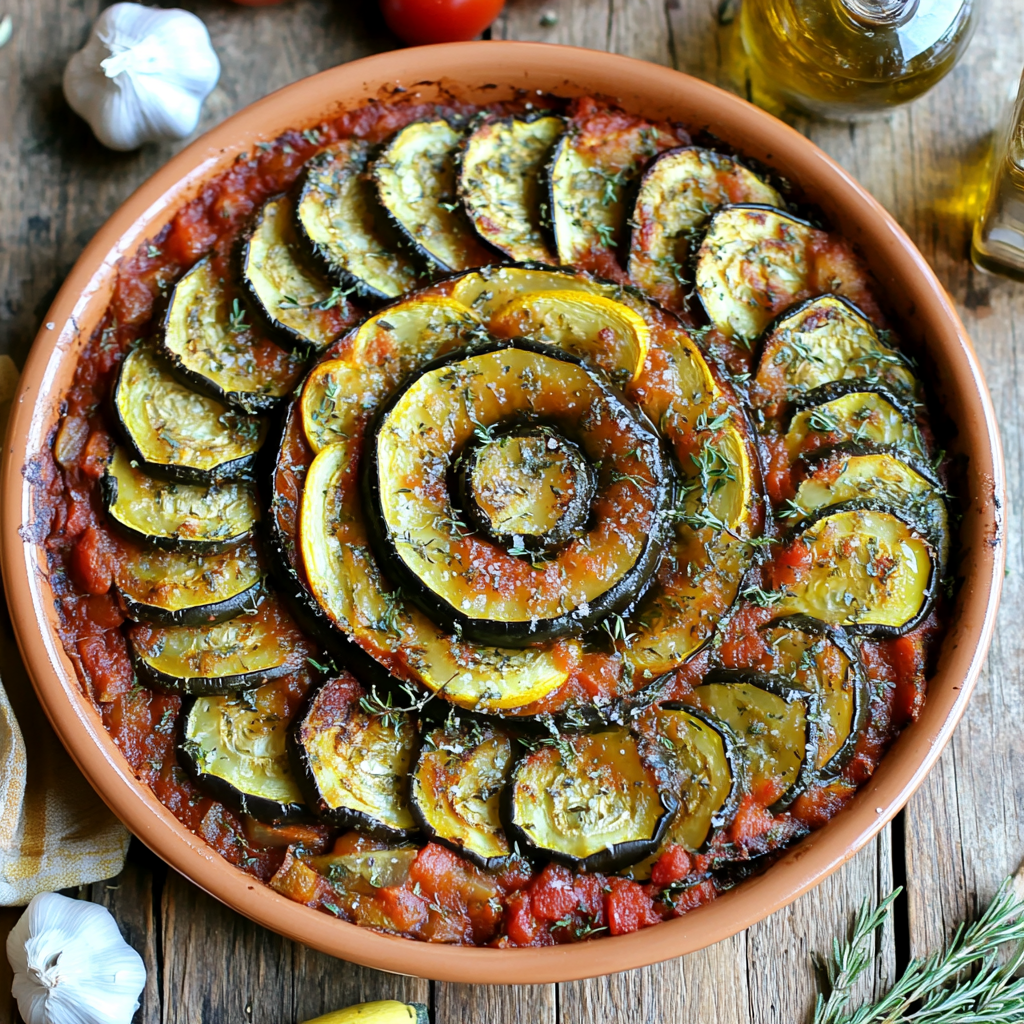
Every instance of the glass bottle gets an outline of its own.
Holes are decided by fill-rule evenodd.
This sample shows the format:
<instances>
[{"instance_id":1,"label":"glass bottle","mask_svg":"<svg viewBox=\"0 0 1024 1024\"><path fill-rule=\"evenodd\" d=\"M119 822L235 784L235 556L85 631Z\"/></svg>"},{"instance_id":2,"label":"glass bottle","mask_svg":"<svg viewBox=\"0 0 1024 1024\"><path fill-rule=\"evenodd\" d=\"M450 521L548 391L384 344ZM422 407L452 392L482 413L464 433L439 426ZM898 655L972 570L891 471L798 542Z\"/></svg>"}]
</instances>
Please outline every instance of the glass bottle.
<instances>
[{"instance_id":1,"label":"glass bottle","mask_svg":"<svg viewBox=\"0 0 1024 1024\"><path fill-rule=\"evenodd\" d=\"M991 160L991 183L981 214L974 226L971 251L972 261L978 268L1024 281L1024 77L1022 77L1017 97L1007 124L997 133Z\"/></svg>"},{"instance_id":2,"label":"glass bottle","mask_svg":"<svg viewBox=\"0 0 1024 1024\"><path fill-rule=\"evenodd\" d=\"M774 110L787 106L822 118L851 119L886 111L924 93L950 71L967 46L976 23L980 0L741 0L740 27L753 101Z\"/></svg>"}]
</instances>

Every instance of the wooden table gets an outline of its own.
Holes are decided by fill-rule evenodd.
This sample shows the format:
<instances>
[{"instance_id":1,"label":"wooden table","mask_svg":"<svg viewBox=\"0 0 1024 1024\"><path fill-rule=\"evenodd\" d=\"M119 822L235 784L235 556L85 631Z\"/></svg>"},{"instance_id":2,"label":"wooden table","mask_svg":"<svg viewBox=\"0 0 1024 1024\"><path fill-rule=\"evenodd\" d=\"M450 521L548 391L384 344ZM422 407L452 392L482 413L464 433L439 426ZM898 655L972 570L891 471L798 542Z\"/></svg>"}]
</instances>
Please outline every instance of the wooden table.
<instances>
[{"instance_id":1,"label":"wooden table","mask_svg":"<svg viewBox=\"0 0 1024 1024\"><path fill-rule=\"evenodd\" d=\"M879 959L865 988L883 989L909 957L933 949L962 918L975 916L1024 855L1024 745L1021 741L1024 592L1018 511L1024 496L1021 420L1024 395L1024 287L979 274L967 260L972 209L991 132L1005 97L1024 65L1024 7L1016 0L993 0L963 64L922 100L870 125L797 125L852 172L906 227L955 300L979 352L1003 429L1007 464L1009 565L999 626L985 673L953 741L905 812L846 867L782 912L713 948L652 968L565 985L488 988L403 979L340 962L269 933L214 901L135 844L123 875L79 894L108 906L150 970L137 1021L147 1024L287 1024L357 1001L386 997L421 1000L431 1006L435 1024L655 1024L686 1021L763 1024L805 1020L813 1001L814 979L809 955L846 929L853 908L901 883L908 887L879 943ZM14 20L14 37L0 55L0 349L21 366L45 310L83 246L123 199L181 146L164 145L121 156L101 148L61 99L61 69L104 4L101 0L0 0ZM298 0L276 8L254 9L201 0L184 4L205 19L223 63L222 79L205 108L201 130L268 92L318 70L397 45L367 0ZM634 55L725 84L717 0L510 0L493 37L568 43ZM0 1021L17 1020L0 976ZM8 910L0 919L2 935L17 915Z\"/></svg>"}]
</instances>

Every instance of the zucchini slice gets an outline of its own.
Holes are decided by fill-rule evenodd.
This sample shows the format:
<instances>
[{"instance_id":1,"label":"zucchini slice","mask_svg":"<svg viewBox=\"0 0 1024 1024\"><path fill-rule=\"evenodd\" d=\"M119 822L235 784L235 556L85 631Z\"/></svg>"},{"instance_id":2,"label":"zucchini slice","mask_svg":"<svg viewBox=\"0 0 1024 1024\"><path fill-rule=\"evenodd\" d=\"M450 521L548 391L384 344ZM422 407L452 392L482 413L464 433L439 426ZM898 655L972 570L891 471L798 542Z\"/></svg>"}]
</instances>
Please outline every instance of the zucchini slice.
<instances>
[{"instance_id":1,"label":"zucchini slice","mask_svg":"<svg viewBox=\"0 0 1024 1024\"><path fill-rule=\"evenodd\" d=\"M175 373L189 386L216 399L251 413L268 411L293 390L303 371L303 356L285 351L271 341L253 332L246 318L246 309L234 298L212 257L206 257L185 274L174 287L163 319L161 346Z\"/></svg>"},{"instance_id":2,"label":"zucchini slice","mask_svg":"<svg viewBox=\"0 0 1024 1024\"><path fill-rule=\"evenodd\" d=\"M552 226L559 262L623 281L625 277L615 254L625 240L628 190L648 160L663 151L678 145L679 138L644 119L590 105L575 116L555 147L548 170L549 196Z\"/></svg>"},{"instance_id":3,"label":"zucchini slice","mask_svg":"<svg viewBox=\"0 0 1024 1024\"><path fill-rule=\"evenodd\" d=\"M555 650L498 648L469 643L438 628L430 618L408 604L401 592L393 591L385 581L368 544L364 508L356 482L358 444L350 440L329 445L317 455L307 474L301 507L300 539L303 564L310 587L322 608L339 629L397 674L415 680L458 706L485 711L511 710L533 704L565 683L574 653L570 644Z\"/></svg>"},{"instance_id":4,"label":"zucchini slice","mask_svg":"<svg viewBox=\"0 0 1024 1024\"><path fill-rule=\"evenodd\" d=\"M458 469L459 498L470 525L487 537L506 548L518 546L532 552L548 551L585 532L596 485L596 474L578 446L548 426L516 427L467 446L460 457Z\"/></svg>"},{"instance_id":5,"label":"zucchini slice","mask_svg":"<svg viewBox=\"0 0 1024 1024\"><path fill-rule=\"evenodd\" d=\"M817 231L810 224L770 206L732 205L720 208L711 218L696 257L695 281L697 293L712 324L728 337L734 337L748 344L758 337L778 312L805 296L811 269L808 248Z\"/></svg>"},{"instance_id":6,"label":"zucchini slice","mask_svg":"<svg viewBox=\"0 0 1024 1024\"><path fill-rule=\"evenodd\" d=\"M912 401L918 385L903 356L883 341L873 324L853 303L839 295L829 294L808 300L782 314L769 329L762 342L753 394L758 405L776 404L800 398L806 393L831 382L855 378L869 385L883 385L904 401Z\"/></svg>"},{"instance_id":7,"label":"zucchini slice","mask_svg":"<svg viewBox=\"0 0 1024 1024\"><path fill-rule=\"evenodd\" d=\"M679 808L665 834L662 845L677 844L692 852L704 852L712 832L727 826L735 815L744 789L745 763L738 751L738 741L727 724L692 706L667 701L655 710L655 741L670 770L672 791Z\"/></svg>"},{"instance_id":8,"label":"zucchini slice","mask_svg":"<svg viewBox=\"0 0 1024 1024\"><path fill-rule=\"evenodd\" d=\"M315 453L328 444L361 433L367 419L391 389L408 374L442 353L467 344L479 328L479 320L468 308L450 298L428 297L399 303L369 319L357 329L345 358L322 362L314 368L304 384L301 399L303 422L307 440Z\"/></svg>"},{"instance_id":9,"label":"zucchini slice","mask_svg":"<svg viewBox=\"0 0 1024 1024\"><path fill-rule=\"evenodd\" d=\"M512 770L513 744L508 733L489 724L452 716L443 727L426 731L411 779L411 809L423 832L429 839L449 847L485 869L499 869L512 850L500 822L499 802Z\"/></svg>"},{"instance_id":10,"label":"zucchini slice","mask_svg":"<svg viewBox=\"0 0 1024 1024\"><path fill-rule=\"evenodd\" d=\"M822 509L795 527L784 562L782 598L775 607L782 614L806 614L830 624L848 627L855 632L885 637L902 635L915 627L932 607L938 583L935 548L905 518L905 511L869 502L852 502Z\"/></svg>"},{"instance_id":11,"label":"zucchini slice","mask_svg":"<svg viewBox=\"0 0 1024 1024\"><path fill-rule=\"evenodd\" d=\"M257 687L303 668L312 650L308 641L276 598L268 598L255 613L242 615L218 624L162 627L148 624L133 625L127 633L136 673L150 686L167 692L195 695L223 694Z\"/></svg>"},{"instance_id":12,"label":"zucchini slice","mask_svg":"<svg viewBox=\"0 0 1024 1024\"><path fill-rule=\"evenodd\" d=\"M579 735L563 734L550 744L541 745L518 762L502 800L506 833L518 848L531 854L563 863L579 871L610 873L646 858L657 849L676 810L676 801L666 784L664 767L641 753L635 737L623 727Z\"/></svg>"},{"instance_id":13,"label":"zucchini slice","mask_svg":"<svg viewBox=\"0 0 1024 1024\"><path fill-rule=\"evenodd\" d=\"M464 212L457 205L457 161L464 134L442 119L412 123L399 131L391 138L373 164L373 176L376 182L380 203L417 252L431 265L443 272L459 271L493 262L493 254L478 241Z\"/></svg>"},{"instance_id":14,"label":"zucchini slice","mask_svg":"<svg viewBox=\"0 0 1024 1024\"><path fill-rule=\"evenodd\" d=\"M286 745L288 721L286 703L278 687L272 685L235 694L194 697L185 711L182 740L178 749L180 761L200 788L232 809L269 824L278 824L310 817L291 769Z\"/></svg>"},{"instance_id":15,"label":"zucchini slice","mask_svg":"<svg viewBox=\"0 0 1024 1024\"><path fill-rule=\"evenodd\" d=\"M401 251L399 236L381 210L369 171L371 145L363 139L350 138L329 146L307 161L299 187L296 217L299 232L309 244L324 272L340 286L354 289L361 299L383 301L395 298L416 286L418 275L412 263Z\"/></svg>"},{"instance_id":16,"label":"zucchini slice","mask_svg":"<svg viewBox=\"0 0 1024 1024\"><path fill-rule=\"evenodd\" d=\"M295 722L290 735L290 747L295 771L307 803L319 819L341 828L354 828L385 841L404 840L415 833L417 827L408 804L409 773L415 756L416 726L410 715L397 711L375 714L364 690L348 675L324 682Z\"/></svg>"},{"instance_id":17,"label":"zucchini slice","mask_svg":"<svg viewBox=\"0 0 1024 1024\"><path fill-rule=\"evenodd\" d=\"M567 290L529 293L512 300L493 314L487 324L491 332L500 337L523 337L570 352L607 374L617 386L624 386L636 380L644 370L651 339L651 329L641 316L625 305L609 298L580 291Z\"/></svg>"},{"instance_id":18,"label":"zucchini slice","mask_svg":"<svg viewBox=\"0 0 1024 1024\"><path fill-rule=\"evenodd\" d=\"M776 813L782 811L813 782L817 755L818 732L816 724L819 712L816 694L790 686L784 678L743 670L715 670L707 675L702 684L694 689L693 697L700 708L729 726L737 738L747 765L747 785L754 798Z\"/></svg>"},{"instance_id":19,"label":"zucchini slice","mask_svg":"<svg viewBox=\"0 0 1024 1024\"><path fill-rule=\"evenodd\" d=\"M251 544L241 544L234 548L219 554L193 554L185 552L171 552L147 546L132 547L123 552L115 568L115 583L118 595L128 617L135 621L164 626L194 626L217 623L236 616L255 612L265 592L263 567L256 549Z\"/></svg>"},{"instance_id":20,"label":"zucchini slice","mask_svg":"<svg viewBox=\"0 0 1024 1024\"><path fill-rule=\"evenodd\" d=\"M101 479L100 490L107 514L114 526L131 539L149 543L163 549L210 553L234 547L250 536L258 517L258 508L254 492L243 483L235 482L205 486L154 480L135 467L124 449L117 447Z\"/></svg>"},{"instance_id":21,"label":"zucchini slice","mask_svg":"<svg viewBox=\"0 0 1024 1024\"><path fill-rule=\"evenodd\" d=\"M815 766L818 784L834 780L853 756L861 733L868 720L870 695L868 678L856 647L845 631L806 616L793 616L772 621L759 630L771 653L771 671L788 679L794 687L817 694L819 709Z\"/></svg>"},{"instance_id":22,"label":"zucchini slice","mask_svg":"<svg viewBox=\"0 0 1024 1024\"><path fill-rule=\"evenodd\" d=\"M879 447L848 442L834 447L819 449L802 460L806 475L800 483L793 501L794 511L807 515L829 505L861 500L870 500L902 509L910 520L923 530L938 552L940 565L944 567L949 557L950 537L948 513L941 486L927 466L902 449Z\"/></svg>"},{"instance_id":23,"label":"zucchini slice","mask_svg":"<svg viewBox=\"0 0 1024 1024\"><path fill-rule=\"evenodd\" d=\"M339 338L352 319L345 299L340 288L333 288L322 277L310 271L304 263L294 219L294 203L288 195L278 195L264 201L244 239L241 252L241 280L250 303L259 317L287 347L322 351Z\"/></svg>"},{"instance_id":24,"label":"zucchini slice","mask_svg":"<svg viewBox=\"0 0 1024 1024\"><path fill-rule=\"evenodd\" d=\"M607 616L631 606L656 569L666 525L662 511L669 497L669 469L658 440L626 405L577 358L544 345L514 338L436 359L382 408L369 434L363 481L371 540L386 571L421 610L445 628L481 643L516 647L582 633ZM526 561L517 547L506 549L467 534L447 495L448 464L472 440L500 438L500 427L526 417L547 424L575 442L594 465L600 464L593 526L579 539L570 542L541 564Z\"/></svg>"},{"instance_id":25,"label":"zucchini slice","mask_svg":"<svg viewBox=\"0 0 1024 1024\"><path fill-rule=\"evenodd\" d=\"M736 160L712 150L695 147L671 149L655 158L644 171L632 215L628 269L630 279L651 297L670 309L681 311L689 308L686 297L692 288L691 273L692 244L713 211L726 203L750 203L781 207L785 205L777 191Z\"/></svg>"},{"instance_id":26,"label":"zucchini slice","mask_svg":"<svg viewBox=\"0 0 1024 1024\"><path fill-rule=\"evenodd\" d=\"M806 393L798 404L785 436L785 445L793 461L803 453L822 447L831 447L846 442L892 446L923 459L928 455L913 412L901 404L891 393L877 385L867 385L855 380L827 384Z\"/></svg>"},{"instance_id":27,"label":"zucchini slice","mask_svg":"<svg viewBox=\"0 0 1024 1024\"><path fill-rule=\"evenodd\" d=\"M546 201L541 182L543 169L549 161L553 147L565 128L564 118L547 115L530 118L511 117L485 121L467 139L462 155L458 191L465 209L477 233L488 243L514 261L557 262L545 241Z\"/></svg>"},{"instance_id":28,"label":"zucchini slice","mask_svg":"<svg viewBox=\"0 0 1024 1024\"><path fill-rule=\"evenodd\" d=\"M254 417L227 408L219 401L196 393L179 382L149 346L143 345L130 351L122 363L113 390L114 414L132 458L147 474L177 482L207 484L250 474L266 433L266 424Z\"/></svg>"}]
</instances>

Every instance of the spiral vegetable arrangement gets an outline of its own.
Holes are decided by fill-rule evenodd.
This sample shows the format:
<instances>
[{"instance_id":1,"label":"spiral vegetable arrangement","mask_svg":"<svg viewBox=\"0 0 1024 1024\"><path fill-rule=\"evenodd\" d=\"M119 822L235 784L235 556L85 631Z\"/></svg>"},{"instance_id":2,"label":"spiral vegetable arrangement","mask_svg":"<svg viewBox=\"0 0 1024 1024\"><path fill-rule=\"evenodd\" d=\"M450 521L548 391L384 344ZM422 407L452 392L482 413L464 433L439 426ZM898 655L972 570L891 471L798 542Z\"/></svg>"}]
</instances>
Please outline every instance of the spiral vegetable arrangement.
<instances>
[{"instance_id":1,"label":"spiral vegetable arrangement","mask_svg":"<svg viewBox=\"0 0 1024 1024\"><path fill-rule=\"evenodd\" d=\"M923 691L923 651L950 544L946 508L917 376L877 317L864 272L846 244L793 214L775 188L733 157L689 144L675 129L582 101L572 114L414 120L377 144L349 136L318 146L289 191L262 201L230 254L216 250L189 268L168 296L156 337L131 349L120 365L112 401L123 444L108 459L101 484L107 519L129 545L116 579L137 677L152 688L185 696L179 757L199 787L292 842L272 885L333 913L420 935L397 909L367 911L369 900L402 887L421 902L419 851L445 846L464 857L476 904L501 907L524 863L565 865L583 874L623 872L670 894L664 906L679 913L734 881L726 866L771 852L827 819L869 773L893 731L893 664L905 665L906 715ZM358 832L327 859L309 851L325 827ZM597 909L574 924L576 938L604 930ZM377 309L357 324L348 297ZM296 683L312 665L319 677L309 694Z\"/></svg>"}]
</instances>

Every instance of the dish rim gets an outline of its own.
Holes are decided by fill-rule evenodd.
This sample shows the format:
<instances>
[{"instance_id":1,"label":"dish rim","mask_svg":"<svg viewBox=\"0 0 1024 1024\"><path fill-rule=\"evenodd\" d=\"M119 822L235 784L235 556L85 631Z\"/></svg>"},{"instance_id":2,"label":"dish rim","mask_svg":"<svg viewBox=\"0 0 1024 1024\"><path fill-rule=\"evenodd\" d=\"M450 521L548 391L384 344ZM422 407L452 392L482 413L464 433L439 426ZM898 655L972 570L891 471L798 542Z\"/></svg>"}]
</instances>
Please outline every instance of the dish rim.
<instances>
[{"instance_id":1,"label":"dish rim","mask_svg":"<svg viewBox=\"0 0 1024 1024\"><path fill-rule=\"evenodd\" d=\"M12 406L0 486L0 565L17 640L35 689L55 730L86 777L118 817L162 859L213 896L265 927L329 954L377 969L454 982L538 984L581 979L652 964L712 945L782 909L845 863L890 821L917 789L947 743L980 674L991 639L1003 577L1005 484L1000 440L992 404L972 345L946 292L915 246L887 212L835 162L795 130L726 91L663 66L604 52L550 44L489 41L419 47L370 56L302 79L246 107L189 145L139 187L97 232L62 285L33 343ZM234 867L178 821L131 771L86 698L54 627L57 616L39 550L31 537L32 499L28 470L32 454L46 447L79 350L107 305L118 261L151 236L214 175L259 141L320 122L359 102L393 96L396 86L424 96L446 92L487 102L519 87L567 95L601 94L650 117L670 116L696 127L712 124L721 139L778 170L813 195L845 236L865 250L887 301L932 338L927 348L940 382L932 392L960 428L959 446L967 453L971 500L962 525L963 580L921 718L904 731L848 807L786 853L769 869L694 912L635 933L565 946L505 950L424 943L374 932L296 903Z\"/></svg>"}]
</instances>

